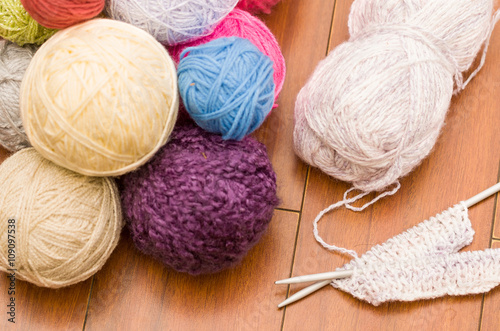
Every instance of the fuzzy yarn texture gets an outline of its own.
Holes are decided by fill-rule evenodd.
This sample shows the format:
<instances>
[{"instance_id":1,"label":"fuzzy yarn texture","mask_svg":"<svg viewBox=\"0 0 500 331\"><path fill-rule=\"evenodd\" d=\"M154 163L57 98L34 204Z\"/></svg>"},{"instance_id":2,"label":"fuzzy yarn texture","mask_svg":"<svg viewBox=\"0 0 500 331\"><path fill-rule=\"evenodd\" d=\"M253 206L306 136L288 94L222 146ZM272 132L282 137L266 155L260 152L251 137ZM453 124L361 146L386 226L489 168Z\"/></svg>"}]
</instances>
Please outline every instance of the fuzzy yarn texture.
<instances>
[{"instance_id":1,"label":"fuzzy yarn texture","mask_svg":"<svg viewBox=\"0 0 500 331\"><path fill-rule=\"evenodd\" d=\"M20 0L2 0L0 3L0 37L16 43L21 46L25 44L41 44L54 34L56 30L46 28L42 26L29 15L23 6Z\"/></svg>"},{"instance_id":2,"label":"fuzzy yarn texture","mask_svg":"<svg viewBox=\"0 0 500 331\"><path fill-rule=\"evenodd\" d=\"M4 40L0 40L0 145L10 151L17 151L30 145L22 124L19 107L20 87L23 76L37 48L32 45L26 45L22 47L14 43Z\"/></svg>"},{"instance_id":3,"label":"fuzzy yarn texture","mask_svg":"<svg viewBox=\"0 0 500 331\"><path fill-rule=\"evenodd\" d=\"M400 234L379 245L375 246L359 258L355 259L339 270L353 270L353 275L348 278L334 280L331 285L376 306L389 301L411 301L436 298L446 295L460 295L484 293L500 284L500 249L458 253L462 248L472 243L474 234L465 204L460 203Z\"/></svg>"},{"instance_id":4,"label":"fuzzy yarn texture","mask_svg":"<svg viewBox=\"0 0 500 331\"><path fill-rule=\"evenodd\" d=\"M174 45L179 43L188 42L211 33L215 25L229 13L236 5L238 0L106 0L106 12L111 18L129 23L138 27L148 32L152 35L160 42L167 45Z\"/></svg>"},{"instance_id":5,"label":"fuzzy yarn texture","mask_svg":"<svg viewBox=\"0 0 500 331\"><path fill-rule=\"evenodd\" d=\"M220 22L215 28L212 34L192 42L186 43L169 48L169 52L172 56L173 60L178 63L180 59L180 55L186 48L201 45L222 37L236 37L245 38L251 41L261 52L270 57L273 62L273 74L275 85L275 100L277 100L284 82L286 72L285 61L280 49L278 42L272 33L262 21L245 11L239 9L235 9Z\"/></svg>"},{"instance_id":6,"label":"fuzzy yarn texture","mask_svg":"<svg viewBox=\"0 0 500 331\"><path fill-rule=\"evenodd\" d=\"M281 1L282 0L240 0L238 3L237 8L239 8L248 11L253 14L257 14L261 13L270 14L272 9L275 5Z\"/></svg>"},{"instance_id":7,"label":"fuzzy yarn texture","mask_svg":"<svg viewBox=\"0 0 500 331\"><path fill-rule=\"evenodd\" d=\"M43 26L52 29L62 29L83 21L93 18L100 14L104 7L105 0L21 0L22 4L31 17Z\"/></svg>"},{"instance_id":8,"label":"fuzzy yarn texture","mask_svg":"<svg viewBox=\"0 0 500 331\"><path fill-rule=\"evenodd\" d=\"M7 269L16 269L16 277L42 287L59 288L81 282L96 273L105 263L117 244L123 224L118 193L116 185L112 179L83 176L60 167L44 158L31 147L15 153L0 165L0 237L0 271L7 272ZM14 265L9 264L8 244L15 247L15 258ZM7 238L8 230L15 230L14 242Z\"/></svg>"},{"instance_id":9,"label":"fuzzy yarn texture","mask_svg":"<svg viewBox=\"0 0 500 331\"><path fill-rule=\"evenodd\" d=\"M248 136L241 141L224 141L220 136L206 132L192 123L187 122L176 127L169 142L151 161L141 168L122 177L120 185L122 205L134 242L138 249L178 271L193 274L213 273L238 264L264 233L278 204L276 193L276 176L267 155L265 146Z\"/></svg>"},{"instance_id":10,"label":"fuzzy yarn texture","mask_svg":"<svg viewBox=\"0 0 500 331\"><path fill-rule=\"evenodd\" d=\"M178 66L178 77L179 91L187 111L199 126L210 132L222 134L222 138L240 140L258 128L263 122L272 109L274 102L273 62L248 40L237 37L216 39L206 44L185 49L181 55L181 60Z\"/></svg>"},{"instance_id":11,"label":"fuzzy yarn texture","mask_svg":"<svg viewBox=\"0 0 500 331\"><path fill-rule=\"evenodd\" d=\"M464 81L462 73L469 69L481 47L487 44L495 22L500 18L499 12L492 20L493 0L468 1L426 0L397 1L375 0L355 0L352 6L349 21L350 39L336 48L319 64L314 73L297 97L295 109L294 147L296 152L304 161L341 180L351 182L355 188L366 192L383 190L416 167L431 151L442 128L452 95L464 88L468 81Z\"/></svg>"},{"instance_id":12,"label":"fuzzy yarn texture","mask_svg":"<svg viewBox=\"0 0 500 331\"><path fill-rule=\"evenodd\" d=\"M24 127L31 143L43 156L62 166L85 175L96 176L116 176L135 169L146 162L167 140L175 124L178 110L177 76L175 66L164 47L146 32L126 23L105 19L94 19L58 32L38 50L28 68L22 83L20 105Z\"/></svg>"}]
</instances>

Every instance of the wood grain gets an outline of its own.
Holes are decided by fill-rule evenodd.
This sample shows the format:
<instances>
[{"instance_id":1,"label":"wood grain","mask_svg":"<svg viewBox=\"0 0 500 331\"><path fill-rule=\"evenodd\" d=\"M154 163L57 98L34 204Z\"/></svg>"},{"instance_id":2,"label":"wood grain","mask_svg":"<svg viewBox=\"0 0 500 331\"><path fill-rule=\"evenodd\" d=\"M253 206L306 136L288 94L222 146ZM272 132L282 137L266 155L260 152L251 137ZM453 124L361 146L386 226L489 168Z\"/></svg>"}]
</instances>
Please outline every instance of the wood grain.
<instances>
[{"instance_id":1,"label":"wood grain","mask_svg":"<svg viewBox=\"0 0 500 331\"><path fill-rule=\"evenodd\" d=\"M353 249L361 253L393 236L496 183L498 174L500 138L498 131L500 124L498 95L500 91L500 34L494 34L485 67L461 94L453 99L443 131L433 152L419 167L401 181L402 188L396 195L384 199L362 212L354 213L345 209L336 210L325 217L320 224L320 233L326 242ZM480 321L482 296L443 298L435 300L409 303L393 303L374 307L361 302L342 292L327 288L287 308L285 317L284 330L300 330L306 324L311 330L394 330L419 330L444 329L477 330ZM318 213L329 205L342 199L342 194L350 185L333 180L314 168L309 177L301 220L293 271L293 275L330 271L348 261L343 257L327 252L316 243L312 234L312 221ZM494 199L490 198L474 207L469 212L476 235L473 243L467 250L483 249L489 245L492 226ZM330 47L334 47L347 38L346 24L351 1L337 2ZM292 293L302 287L292 286ZM365 201L374 197L373 193Z\"/></svg>"},{"instance_id":2,"label":"wood grain","mask_svg":"<svg viewBox=\"0 0 500 331\"><path fill-rule=\"evenodd\" d=\"M242 264L233 269L213 275L195 277L175 272L143 255L135 249L129 237L125 236L103 270L96 275L90 302L86 330L279 330L284 313L275 307L286 297L286 288L275 286L273 281L289 275L299 214L277 210L268 230L263 238L244 260Z\"/></svg>"},{"instance_id":3,"label":"wood grain","mask_svg":"<svg viewBox=\"0 0 500 331\"><path fill-rule=\"evenodd\" d=\"M15 298L16 306L16 313L15 324L8 322L6 313L7 309L6 307L11 297L8 293L9 282L6 276L3 273L0 281L1 311L0 326L0 330L18 330L23 331L27 330L48 331L82 330L85 317L90 290L91 279L70 287L56 290L37 287L29 283L21 281L16 282Z\"/></svg>"},{"instance_id":4,"label":"wood grain","mask_svg":"<svg viewBox=\"0 0 500 331\"><path fill-rule=\"evenodd\" d=\"M498 331L500 327L500 314L498 314L498 307L500 307L500 287L497 287L485 295L484 305L483 310L483 316L480 331ZM491 247L493 248L500 249L500 241L493 241Z\"/></svg>"},{"instance_id":5,"label":"wood grain","mask_svg":"<svg viewBox=\"0 0 500 331\"><path fill-rule=\"evenodd\" d=\"M279 193L282 202L280 207L293 210L300 210L302 199L307 168L294 154L292 140L294 119L293 113L296 96L318 63L326 54L334 1L328 0L283 0L273 10L272 14L260 16L275 35L280 44L286 61L287 73L284 85L278 101L279 107L273 110L263 126L255 133L258 139L266 144L270 158L277 173Z\"/></svg>"}]
</instances>

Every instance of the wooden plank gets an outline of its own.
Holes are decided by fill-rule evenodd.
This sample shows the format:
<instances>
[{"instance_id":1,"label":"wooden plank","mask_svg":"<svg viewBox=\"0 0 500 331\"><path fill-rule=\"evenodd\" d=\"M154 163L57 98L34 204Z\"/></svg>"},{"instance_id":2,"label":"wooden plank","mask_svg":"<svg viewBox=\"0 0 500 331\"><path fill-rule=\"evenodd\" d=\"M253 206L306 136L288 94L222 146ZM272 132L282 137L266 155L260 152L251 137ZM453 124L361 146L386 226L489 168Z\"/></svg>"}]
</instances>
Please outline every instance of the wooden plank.
<instances>
[{"instance_id":1,"label":"wooden plank","mask_svg":"<svg viewBox=\"0 0 500 331\"><path fill-rule=\"evenodd\" d=\"M276 211L268 230L262 239L238 267L217 274L194 277L186 274L178 273L143 255L135 249L128 235L125 236L103 270L96 275L91 297L87 321L86 330L252 330L278 330L282 324L283 312L274 307L286 297L286 288L275 286L274 281L284 274L289 275L293 255L294 243L298 220L298 213Z\"/></svg>"},{"instance_id":2,"label":"wooden plank","mask_svg":"<svg viewBox=\"0 0 500 331\"><path fill-rule=\"evenodd\" d=\"M500 90L500 33L494 33L485 67L463 92L453 99L444 128L433 152L419 167L401 181L402 188L396 195L382 200L360 213L355 213L342 208L327 215L320 224L320 233L326 242L353 249L361 253L457 203L470 197L497 182L500 139L498 132L500 125L498 94ZM481 312L482 296L440 298L435 300L409 303L392 303L374 307L353 298L349 295L329 287L287 308L283 330L300 330L304 324L311 330L327 329L332 330L370 329L385 330L415 330L446 329L477 330ZM336 181L313 168L309 178L299 232L293 275L298 275L330 271L346 262L346 258L328 252L315 242L312 232L312 221L320 211L329 205L342 199L343 192L351 186L345 183ZM494 199L490 198L470 210L469 215L476 233L474 242L467 250L483 249L489 245L491 231ZM331 48L346 39L346 27L350 1L337 4L333 26ZM292 294L303 286L292 286ZM374 198L373 193L363 201Z\"/></svg>"},{"instance_id":3,"label":"wooden plank","mask_svg":"<svg viewBox=\"0 0 500 331\"><path fill-rule=\"evenodd\" d=\"M480 331L497 331L500 326L500 314L498 314L498 308L500 305L500 287L497 287L485 295L481 326ZM493 248L500 249L500 241L493 241L491 247Z\"/></svg>"},{"instance_id":4,"label":"wooden plank","mask_svg":"<svg viewBox=\"0 0 500 331\"><path fill-rule=\"evenodd\" d=\"M91 280L86 281L69 287L55 290L38 287L26 282L20 281L16 281L15 295L8 295L9 281L5 274L1 274L0 285L2 316L0 320L0 330L18 330L22 331L27 330L47 331L68 330L82 330L84 322L90 290ZM7 308L6 306L9 302L11 296L15 298L16 308L15 325L8 321Z\"/></svg>"},{"instance_id":5,"label":"wooden plank","mask_svg":"<svg viewBox=\"0 0 500 331\"><path fill-rule=\"evenodd\" d=\"M284 85L278 101L279 107L274 109L264 124L256 133L256 137L266 144L272 162L277 173L279 194L282 202L280 207L298 211L301 205L307 168L294 154L292 141L294 120L293 113L296 96L318 63L326 54L329 32L332 16L334 0L295 0L280 2L273 10L271 14L260 16L275 35L280 44L286 61L287 73Z\"/></svg>"}]
</instances>

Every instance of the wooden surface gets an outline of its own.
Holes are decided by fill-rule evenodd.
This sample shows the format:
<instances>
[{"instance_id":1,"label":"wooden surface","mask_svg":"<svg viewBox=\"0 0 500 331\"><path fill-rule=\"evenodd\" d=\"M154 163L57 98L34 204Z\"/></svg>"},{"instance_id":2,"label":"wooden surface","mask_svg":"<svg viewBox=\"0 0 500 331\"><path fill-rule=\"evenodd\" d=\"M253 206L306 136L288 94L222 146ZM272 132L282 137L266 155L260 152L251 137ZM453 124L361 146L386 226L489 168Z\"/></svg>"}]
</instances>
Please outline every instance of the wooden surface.
<instances>
[{"instance_id":1,"label":"wooden surface","mask_svg":"<svg viewBox=\"0 0 500 331\"><path fill-rule=\"evenodd\" d=\"M295 97L318 63L334 47L348 38L347 19L351 1L317 0L283 0L270 15L262 16L281 44L287 63L287 78L276 108L255 136L265 143L278 176L279 194L282 201L265 236L238 267L215 275L194 277L174 272L152 259L142 255L134 248L128 232L124 231L120 244L103 269L92 278L80 284L55 291L40 288L18 281L16 294L17 306L16 325L8 324L5 312L0 315L0 330L294 330L500 330L500 287L487 294L405 303L391 303L375 307L359 301L344 293L328 287L284 309L278 310L275 305L305 285L276 286L273 281L290 276L329 271L345 263L347 259L326 251L315 242L312 233L312 221L321 210L340 199L349 185L335 180L305 165L294 155L292 146L293 116ZM500 180L500 25L493 35L485 66L464 91L453 99L444 128L433 152L419 167L401 181L402 189L395 195L384 199L359 214L341 208L325 216L318 227L325 240L361 253L418 223L479 192ZM476 233L474 241L466 250L479 250L489 247L500 248L500 217L500 208L497 195L470 209L469 215ZM7 278L3 275L0 279L0 302L4 310L7 299ZM0 148L0 161L8 155Z\"/></svg>"}]
</instances>

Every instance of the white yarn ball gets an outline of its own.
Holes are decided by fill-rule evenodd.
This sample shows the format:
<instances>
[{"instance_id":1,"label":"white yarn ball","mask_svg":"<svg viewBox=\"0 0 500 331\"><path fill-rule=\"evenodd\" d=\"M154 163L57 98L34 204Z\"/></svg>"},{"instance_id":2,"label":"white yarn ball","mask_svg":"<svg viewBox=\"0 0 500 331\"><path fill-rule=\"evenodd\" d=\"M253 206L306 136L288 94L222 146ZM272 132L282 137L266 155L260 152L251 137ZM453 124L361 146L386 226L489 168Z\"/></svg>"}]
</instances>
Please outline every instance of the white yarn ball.
<instances>
[{"instance_id":1,"label":"white yarn ball","mask_svg":"<svg viewBox=\"0 0 500 331\"><path fill-rule=\"evenodd\" d=\"M21 47L14 43L4 40L0 40L0 144L8 150L14 152L30 145L22 124L20 113L19 102L20 88L22 79L37 48L32 45L27 45Z\"/></svg>"},{"instance_id":2,"label":"white yarn ball","mask_svg":"<svg viewBox=\"0 0 500 331\"><path fill-rule=\"evenodd\" d=\"M382 190L407 174L429 154L435 143L441 129L453 93L454 81L460 87L462 83L461 71L468 69L488 35L493 6L491 0L431 0L411 1L355 0L349 17L351 36L349 41L337 47L318 66L311 78L298 95L295 110L294 142L296 153L306 162L341 180L352 182L354 187L367 192Z\"/></svg>"},{"instance_id":3,"label":"white yarn ball","mask_svg":"<svg viewBox=\"0 0 500 331\"><path fill-rule=\"evenodd\" d=\"M105 10L109 17L132 24L148 32L152 35L160 42L169 45L173 45L188 42L206 35L210 34L217 23L225 17L237 4L239 0L107 0Z\"/></svg>"}]
</instances>

